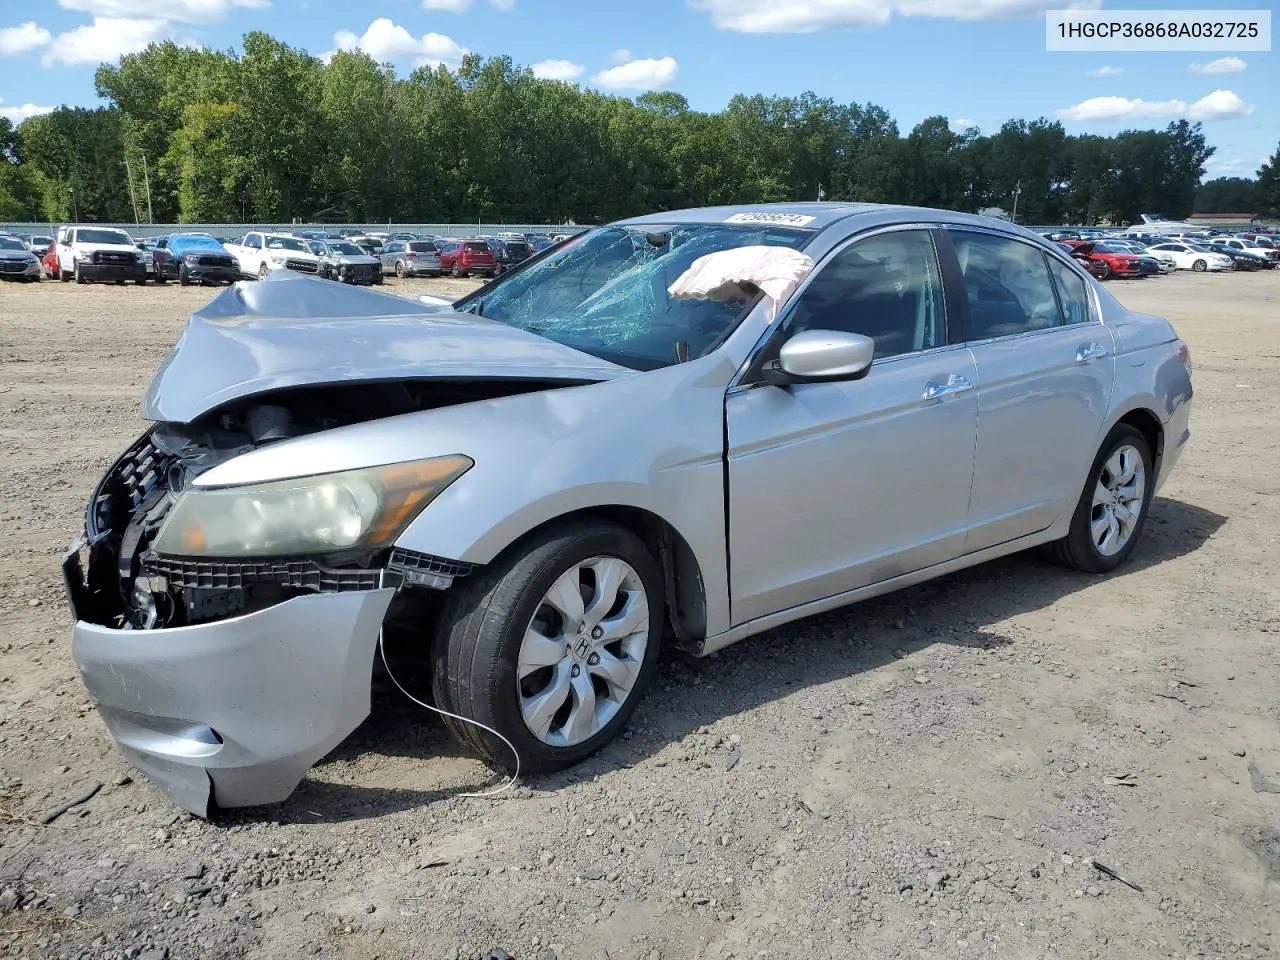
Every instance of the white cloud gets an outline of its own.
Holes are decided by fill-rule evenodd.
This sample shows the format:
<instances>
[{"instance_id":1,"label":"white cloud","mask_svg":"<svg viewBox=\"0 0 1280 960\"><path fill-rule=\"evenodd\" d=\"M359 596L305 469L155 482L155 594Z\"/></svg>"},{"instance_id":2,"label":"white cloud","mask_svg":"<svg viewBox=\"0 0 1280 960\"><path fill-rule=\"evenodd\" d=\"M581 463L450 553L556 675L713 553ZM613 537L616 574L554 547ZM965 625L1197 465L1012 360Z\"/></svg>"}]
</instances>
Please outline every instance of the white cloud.
<instances>
[{"instance_id":1,"label":"white cloud","mask_svg":"<svg viewBox=\"0 0 1280 960\"><path fill-rule=\"evenodd\" d=\"M1206 172L1215 176L1228 176L1237 175L1242 172L1245 165L1243 160L1237 159L1226 160L1215 156L1205 161Z\"/></svg>"},{"instance_id":2,"label":"white cloud","mask_svg":"<svg viewBox=\"0 0 1280 960\"><path fill-rule=\"evenodd\" d=\"M949 119L949 126L953 132L962 132L970 128L979 126L977 121L966 117L955 117Z\"/></svg>"},{"instance_id":3,"label":"white cloud","mask_svg":"<svg viewBox=\"0 0 1280 960\"><path fill-rule=\"evenodd\" d=\"M623 64L635 59L631 51L625 48L620 48L612 51L609 56L610 61L615 64Z\"/></svg>"},{"instance_id":4,"label":"white cloud","mask_svg":"<svg viewBox=\"0 0 1280 960\"><path fill-rule=\"evenodd\" d=\"M422 0L422 7L428 10L461 14L466 12L472 5L475 0ZM517 0L489 0L490 5L497 10L504 12L514 9Z\"/></svg>"},{"instance_id":5,"label":"white cloud","mask_svg":"<svg viewBox=\"0 0 1280 960\"><path fill-rule=\"evenodd\" d=\"M592 82L601 87L618 90L655 90L669 85L676 79L679 64L670 56L659 59L637 59L599 72L592 77Z\"/></svg>"},{"instance_id":6,"label":"white cloud","mask_svg":"<svg viewBox=\"0 0 1280 960\"><path fill-rule=\"evenodd\" d=\"M334 45L339 50L362 50L379 62L402 60L413 56L417 65L428 66L444 65L455 69L469 51L447 36L436 33L428 33L417 39L403 27L386 18L378 18L371 23L362 36L346 30L334 34Z\"/></svg>"},{"instance_id":7,"label":"white cloud","mask_svg":"<svg viewBox=\"0 0 1280 960\"><path fill-rule=\"evenodd\" d=\"M8 56L24 53L49 43L52 37L48 30L39 26L34 22L29 21L23 23L16 27L9 27L0 29L0 56Z\"/></svg>"},{"instance_id":8,"label":"white cloud","mask_svg":"<svg viewBox=\"0 0 1280 960\"><path fill-rule=\"evenodd\" d=\"M1151 101L1113 96L1091 98L1055 112L1058 118L1079 123L1106 121L1121 121L1145 119L1163 119L1183 117L1198 121L1209 121L1251 115L1255 107L1246 103L1234 92L1227 90L1217 90L1193 102L1178 100Z\"/></svg>"},{"instance_id":9,"label":"white cloud","mask_svg":"<svg viewBox=\"0 0 1280 960\"><path fill-rule=\"evenodd\" d=\"M1229 56L1205 63L1192 63L1189 69L1193 73L1204 75L1211 75L1232 74L1242 72L1247 68L1246 62L1238 57Z\"/></svg>"},{"instance_id":10,"label":"white cloud","mask_svg":"<svg viewBox=\"0 0 1280 960\"><path fill-rule=\"evenodd\" d=\"M96 17L143 18L162 17L169 20L208 23L222 20L235 8L262 9L270 6L270 0L164 0L160 3L149 0L58 0L58 5L65 9L89 13Z\"/></svg>"},{"instance_id":11,"label":"white cloud","mask_svg":"<svg viewBox=\"0 0 1280 960\"><path fill-rule=\"evenodd\" d=\"M111 62L127 54L139 52L152 43L168 40L190 45L193 41L181 37L169 21L160 19L142 19L95 17L92 24L79 26L54 38L42 56L43 65Z\"/></svg>"},{"instance_id":12,"label":"white cloud","mask_svg":"<svg viewBox=\"0 0 1280 960\"><path fill-rule=\"evenodd\" d=\"M720 29L746 33L810 33L830 29L882 26L895 15L961 20L1006 19L1042 15L1046 9L1098 9L1102 0L919 0L687 0L688 7L709 13L714 26Z\"/></svg>"},{"instance_id":13,"label":"white cloud","mask_svg":"<svg viewBox=\"0 0 1280 960\"><path fill-rule=\"evenodd\" d=\"M540 79L566 81L573 81L579 78L584 72L584 66L567 60L550 59L536 63L532 66L533 74Z\"/></svg>"},{"instance_id":14,"label":"white cloud","mask_svg":"<svg viewBox=\"0 0 1280 960\"><path fill-rule=\"evenodd\" d=\"M1108 77L1121 75L1127 72L1125 68L1110 66L1104 66L1087 72L1089 76L1097 78Z\"/></svg>"},{"instance_id":15,"label":"white cloud","mask_svg":"<svg viewBox=\"0 0 1280 960\"><path fill-rule=\"evenodd\" d=\"M0 98L0 116L9 119L14 126L31 117L52 112L57 108L53 106L43 106L30 103L25 103L21 105L5 106Z\"/></svg>"}]
</instances>

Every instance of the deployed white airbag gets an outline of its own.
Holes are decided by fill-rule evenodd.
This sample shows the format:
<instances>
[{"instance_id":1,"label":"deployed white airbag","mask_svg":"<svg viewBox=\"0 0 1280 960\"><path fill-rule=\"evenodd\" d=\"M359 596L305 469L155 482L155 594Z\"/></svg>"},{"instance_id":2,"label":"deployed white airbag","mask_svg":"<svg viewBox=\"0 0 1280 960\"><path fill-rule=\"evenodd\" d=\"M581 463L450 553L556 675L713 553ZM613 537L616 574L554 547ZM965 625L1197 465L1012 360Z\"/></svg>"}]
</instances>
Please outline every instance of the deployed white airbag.
<instances>
[{"instance_id":1,"label":"deployed white airbag","mask_svg":"<svg viewBox=\"0 0 1280 960\"><path fill-rule=\"evenodd\" d=\"M749 301L758 290L768 298L768 321L775 319L780 307L799 286L815 266L815 260L803 253L783 246L755 245L714 252L700 257L668 288L668 294L677 299L702 299L744 303Z\"/></svg>"}]
</instances>

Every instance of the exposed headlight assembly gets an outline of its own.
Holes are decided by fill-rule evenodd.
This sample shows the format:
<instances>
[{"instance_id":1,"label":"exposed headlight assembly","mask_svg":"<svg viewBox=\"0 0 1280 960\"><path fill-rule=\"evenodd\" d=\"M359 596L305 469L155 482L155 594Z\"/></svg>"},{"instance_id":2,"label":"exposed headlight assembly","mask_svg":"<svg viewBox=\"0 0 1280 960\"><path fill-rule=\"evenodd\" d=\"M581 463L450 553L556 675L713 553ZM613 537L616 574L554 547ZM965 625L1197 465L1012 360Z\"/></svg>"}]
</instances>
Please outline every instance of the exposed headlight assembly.
<instances>
[{"instance_id":1,"label":"exposed headlight assembly","mask_svg":"<svg viewBox=\"0 0 1280 960\"><path fill-rule=\"evenodd\" d=\"M191 488L180 496L164 522L152 547L157 554L182 557L290 557L389 547L420 511L474 464L469 457L454 455L391 465L256 484L209 489Z\"/></svg>"},{"instance_id":2,"label":"exposed headlight assembly","mask_svg":"<svg viewBox=\"0 0 1280 960\"><path fill-rule=\"evenodd\" d=\"M271 262L278 265L282 265L286 263L289 257L282 255L273 255L269 257Z\"/></svg>"}]
</instances>

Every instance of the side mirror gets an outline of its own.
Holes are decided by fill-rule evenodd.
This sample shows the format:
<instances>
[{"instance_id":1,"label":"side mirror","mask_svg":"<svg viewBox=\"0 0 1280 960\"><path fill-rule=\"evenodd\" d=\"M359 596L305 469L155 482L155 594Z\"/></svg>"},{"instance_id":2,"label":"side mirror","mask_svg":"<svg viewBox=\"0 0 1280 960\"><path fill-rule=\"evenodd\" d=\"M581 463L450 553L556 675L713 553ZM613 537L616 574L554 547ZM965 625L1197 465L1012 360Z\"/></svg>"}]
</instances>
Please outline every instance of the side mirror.
<instances>
[{"instance_id":1,"label":"side mirror","mask_svg":"<svg viewBox=\"0 0 1280 960\"><path fill-rule=\"evenodd\" d=\"M875 355L875 341L869 337L841 331L809 330L794 335L781 346L778 359L767 365L763 371L765 382L782 387L794 383L845 381L860 379L868 373Z\"/></svg>"}]
</instances>

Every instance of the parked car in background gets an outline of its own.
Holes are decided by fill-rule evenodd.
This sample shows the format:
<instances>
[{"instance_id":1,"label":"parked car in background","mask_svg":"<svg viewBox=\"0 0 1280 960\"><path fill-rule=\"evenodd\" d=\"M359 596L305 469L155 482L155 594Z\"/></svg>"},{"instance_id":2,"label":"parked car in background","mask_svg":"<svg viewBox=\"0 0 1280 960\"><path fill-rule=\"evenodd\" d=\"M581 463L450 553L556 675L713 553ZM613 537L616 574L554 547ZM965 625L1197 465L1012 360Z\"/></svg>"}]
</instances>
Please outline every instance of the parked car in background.
<instances>
[{"instance_id":1,"label":"parked car in background","mask_svg":"<svg viewBox=\"0 0 1280 960\"><path fill-rule=\"evenodd\" d=\"M502 238L488 242L496 258L496 274L500 274L513 268L531 257L533 253L531 245L524 239L509 239Z\"/></svg>"},{"instance_id":2,"label":"parked car in background","mask_svg":"<svg viewBox=\"0 0 1280 960\"><path fill-rule=\"evenodd\" d=\"M409 241L413 240L426 239L424 235L412 232L396 232L388 235L386 239L389 241Z\"/></svg>"},{"instance_id":3,"label":"parked car in background","mask_svg":"<svg viewBox=\"0 0 1280 960\"><path fill-rule=\"evenodd\" d=\"M1214 241L1226 247L1244 252L1272 261L1280 261L1280 249L1259 244L1256 241L1234 237L1224 237Z\"/></svg>"},{"instance_id":4,"label":"parked car in background","mask_svg":"<svg viewBox=\"0 0 1280 960\"><path fill-rule=\"evenodd\" d=\"M478 239L452 240L439 250L441 268L455 277L463 277L475 274L491 277L497 273L497 260L493 251L486 242Z\"/></svg>"},{"instance_id":5,"label":"parked car in background","mask_svg":"<svg viewBox=\"0 0 1280 960\"><path fill-rule=\"evenodd\" d=\"M322 278L351 284L383 284L382 264L379 258L368 253L361 247L347 240L320 241L317 253L319 260L317 275Z\"/></svg>"},{"instance_id":6,"label":"parked car in background","mask_svg":"<svg viewBox=\"0 0 1280 960\"><path fill-rule=\"evenodd\" d=\"M1074 254L1104 265L1095 275L1102 280L1113 278L1138 278L1145 275L1139 257L1121 247L1112 245L1105 241L1082 241L1066 241L1074 249Z\"/></svg>"},{"instance_id":7,"label":"parked car in background","mask_svg":"<svg viewBox=\"0 0 1280 960\"><path fill-rule=\"evenodd\" d=\"M195 283L230 283L239 280L241 273L237 260L220 242L206 234L172 234L160 239L153 253L156 268L155 280L162 283L173 278L183 286Z\"/></svg>"},{"instance_id":8,"label":"parked car in background","mask_svg":"<svg viewBox=\"0 0 1280 960\"><path fill-rule=\"evenodd\" d=\"M0 279L10 280L39 281L42 275L39 257L18 237L10 235L0 235Z\"/></svg>"},{"instance_id":9,"label":"parked car in background","mask_svg":"<svg viewBox=\"0 0 1280 960\"><path fill-rule=\"evenodd\" d=\"M439 250L434 242L425 240L399 241L392 240L381 248L380 259L384 273L393 273L400 278L423 275L435 277L440 276L443 270Z\"/></svg>"},{"instance_id":10,"label":"parked car in background","mask_svg":"<svg viewBox=\"0 0 1280 960\"><path fill-rule=\"evenodd\" d=\"M42 258L52 244L54 240L53 236L43 235L32 235L24 240L29 249L39 257Z\"/></svg>"},{"instance_id":11,"label":"parked car in background","mask_svg":"<svg viewBox=\"0 0 1280 960\"><path fill-rule=\"evenodd\" d=\"M1190 269L1197 272L1230 270L1234 265L1232 259L1224 254L1214 252L1206 246L1179 241L1171 241L1151 245L1150 250L1169 253L1174 257L1178 269Z\"/></svg>"},{"instance_id":12,"label":"parked car in background","mask_svg":"<svg viewBox=\"0 0 1280 960\"><path fill-rule=\"evenodd\" d=\"M1172 272L1176 269L1176 264L1172 257L1166 254L1149 252L1144 245L1136 241L1112 238L1105 241L1109 246L1132 254L1138 257L1143 276L1152 276Z\"/></svg>"},{"instance_id":13,"label":"parked car in background","mask_svg":"<svg viewBox=\"0 0 1280 960\"><path fill-rule=\"evenodd\" d=\"M225 245L225 249L235 258L242 275L262 279L275 269L288 269L303 273L314 274L318 271L319 259L308 247L306 241L291 235L259 232L255 231L247 234L237 243Z\"/></svg>"},{"instance_id":14,"label":"parked car in background","mask_svg":"<svg viewBox=\"0 0 1280 960\"><path fill-rule=\"evenodd\" d=\"M384 245L384 241L380 238L371 236L358 236L350 239L351 241L362 248L366 252L376 256L379 255Z\"/></svg>"},{"instance_id":15,"label":"parked car in background","mask_svg":"<svg viewBox=\"0 0 1280 960\"><path fill-rule=\"evenodd\" d=\"M1100 260L1094 261L1084 254L1078 254L1069 241L1055 241L1055 245L1086 270L1096 279L1102 279L1103 274L1110 275L1110 267Z\"/></svg>"},{"instance_id":16,"label":"parked car in background","mask_svg":"<svg viewBox=\"0 0 1280 960\"><path fill-rule=\"evenodd\" d=\"M98 281L147 283L148 274L143 252L137 248L133 239L125 231L113 228L77 226L67 226L58 229L55 239L57 250L58 278L63 281L74 279L78 283Z\"/></svg>"},{"instance_id":17,"label":"parked car in background","mask_svg":"<svg viewBox=\"0 0 1280 960\"><path fill-rule=\"evenodd\" d=\"M1231 247L1218 241L1211 241L1203 245L1210 251L1227 256L1231 259L1236 270L1245 271L1265 270L1274 267L1275 263L1267 258L1251 252Z\"/></svg>"},{"instance_id":18,"label":"parked car in background","mask_svg":"<svg viewBox=\"0 0 1280 960\"><path fill-rule=\"evenodd\" d=\"M184 808L202 817L222 808L279 802L369 715L371 675L384 625L431 665L432 696L454 736L491 762L535 776L566 768L598 752L625 728L655 675L664 642L703 657L771 628L1038 546L1056 563L1095 574L1114 571L1136 554L1152 502L1186 449L1193 385L1189 350L1166 319L1129 311L1060 250L1008 223L948 211L863 204L803 203L669 211L607 225L460 300L443 314L406 299L391 316L384 297L277 272L246 297L226 291L195 313L148 389L142 415L153 422L94 486L82 537L63 558L76 664L99 717L125 756ZM777 299L743 294L740 250L766 246L778 256L752 277L789 280Z\"/></svg>"}]
</instances>

